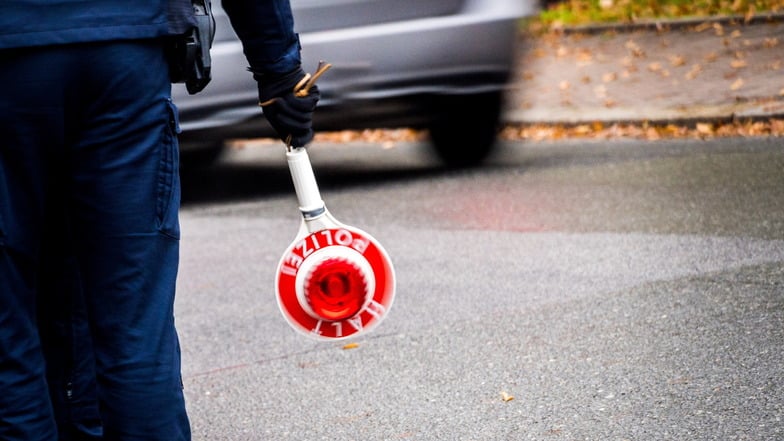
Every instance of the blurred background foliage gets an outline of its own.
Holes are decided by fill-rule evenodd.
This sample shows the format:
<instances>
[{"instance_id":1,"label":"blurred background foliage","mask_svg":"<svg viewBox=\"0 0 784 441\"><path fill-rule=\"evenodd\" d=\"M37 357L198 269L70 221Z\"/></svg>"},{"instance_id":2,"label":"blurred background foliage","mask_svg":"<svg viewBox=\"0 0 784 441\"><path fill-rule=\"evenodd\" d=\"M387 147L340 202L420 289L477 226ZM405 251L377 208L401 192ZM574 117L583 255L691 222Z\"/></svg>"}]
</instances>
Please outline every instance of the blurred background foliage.
<instances>
[{"instance_id":1,"label":"blurred background foliage","mask_svg":"<svg viewBox=\"0 0 784 441\"><path fill-rule=\"evenodd\" d=\"M693 18L713 16L742 16L746 18L768 13L784 13L784 0L564 0L560 1L546 0L537 21L549 27L599 23L633 22L643 20L682 18Z\"/></svg>"}]
</instances>

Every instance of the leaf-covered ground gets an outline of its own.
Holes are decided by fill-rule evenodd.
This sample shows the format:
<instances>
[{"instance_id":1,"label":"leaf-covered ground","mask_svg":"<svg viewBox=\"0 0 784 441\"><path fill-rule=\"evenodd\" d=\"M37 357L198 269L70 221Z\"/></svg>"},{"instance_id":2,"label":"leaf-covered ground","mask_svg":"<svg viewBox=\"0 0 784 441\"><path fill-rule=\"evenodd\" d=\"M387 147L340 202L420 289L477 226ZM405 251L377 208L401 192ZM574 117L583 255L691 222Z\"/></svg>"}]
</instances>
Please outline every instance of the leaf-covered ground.
<instances>
[{"instance_id":1,"label":"leaf-covered ground","mask_svg":"<svg viewBox=\"0 0 784 441\"><path fill-rule=\"evenodd\" d=\"M602 123L586 124L572 126L560 125L534 125L506 126L501 133L501 139L508 140L528 140L539 141L575 138L588 138L603 139L624 138L643 139L652 141L671 138L685 138L708 139L718 137L746 137L775 136L779 137L784 135L784 119L770 119L762 121L736 121L721 123L697 123L692 126L670 124L658 125L646 123L632 124L625 124L615 123L606 126Z\"/></svg>"},{"instance_id":2,"label":"leaf-covered ground","mask_svg":"<svg viewBox=\"0 0 784 441\"><path fill-rule=\"evenodd\" d=\"M500 139L506 141L551 141L567 139L637 139L653 141L664 139L682 138L707 139L722 137L784 137L784 119L771 118L766 120L731 121L715 123L707 122L688 125L640 123L636 124L622 123L605 124L599 123L573 125L547 124L505 125L500 132ZM326 132L316 134L316 142L340 143L360 141L365 142L380 143L386 147L391 147L400 142L419 142L427 139L427 131L408 129L373 130Z\"/></svg>"},{"instance_id":3,"label":"leaf-covered ground","mask_svg":"<svg viewBox=\"0 0 784 441\"><path fill-rule=\"evenodd\" d=\"M638 29L620 32L608 30L600 33L549 32L526 36L510 95L510 107L522 116L512 120L530 122L505 127L501 135L507 139L558 139L568 137L629 137L655 139L679 137L754 136L781 136L784 131L780 120L784 112L784 54L782 47L784 24L763 22L746 26L741 19L719 21L697 20L687 26ZM615 124L611 121L641 121L636 124ZM558 124L559 121L574 121L569 124ZM553 124L535 124L539 120Z\"/></svg>"}]
</instances>

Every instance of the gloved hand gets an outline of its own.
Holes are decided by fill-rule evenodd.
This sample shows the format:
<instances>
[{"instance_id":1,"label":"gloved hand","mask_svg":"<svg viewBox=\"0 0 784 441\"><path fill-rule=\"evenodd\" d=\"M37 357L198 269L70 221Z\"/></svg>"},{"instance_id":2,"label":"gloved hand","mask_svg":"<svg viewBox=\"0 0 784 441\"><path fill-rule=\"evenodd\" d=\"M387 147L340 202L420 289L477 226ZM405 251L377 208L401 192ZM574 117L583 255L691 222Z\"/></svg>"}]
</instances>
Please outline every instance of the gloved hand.
<instances>
[{"instance_id":1,"label":"gloved hand","mask_svg":"<svg viewBox=\"0 0 784 441\"><path fill-rule=\"evenodd\" d=\"M320 97L319 90L315 84L310 87L305 95L303 90L297 94L295 88L303 85L306 74L300 66L287 74L254 73L254 79L258 81L259 99L259 104L263 109L264 115L283 141L294 147L303 147L313 139L312 118L314 110Z\"/></svg>"}]
</instances>

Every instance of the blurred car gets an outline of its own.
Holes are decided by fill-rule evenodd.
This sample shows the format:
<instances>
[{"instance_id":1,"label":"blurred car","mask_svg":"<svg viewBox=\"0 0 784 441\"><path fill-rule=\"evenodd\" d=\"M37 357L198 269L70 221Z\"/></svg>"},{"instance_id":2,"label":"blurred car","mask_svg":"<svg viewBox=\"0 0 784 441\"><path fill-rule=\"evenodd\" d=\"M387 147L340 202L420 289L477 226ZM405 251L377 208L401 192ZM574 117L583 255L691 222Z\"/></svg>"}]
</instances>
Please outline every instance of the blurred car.
<instances>
[{"instance_id":1,"label":"blurred car","mask_svg":"<svg viewBox=\"0 0 784 441\"><path fill-rule=\"evenodd\" d=\"M480 163L492 150L503 105L504 90L514 64L514 50L520 18L535 13L538 3L533 0L291 0L296 29L300 36L304 70L312 73L321 59L334 66L318 82L322 96L313 120L316 130L409 127L427 129L435 152L450 166L462 166ZM240 44L219 1L213 3L217 31L212 49L212 80L205 90L195 95L189 95L182 84L174 84L174 99L180 110L182 151L192 160L209 161L217 157L226 139L275 136L259 109L256 83L246 69L247 64Z\"/></svg>"}]
</instances>

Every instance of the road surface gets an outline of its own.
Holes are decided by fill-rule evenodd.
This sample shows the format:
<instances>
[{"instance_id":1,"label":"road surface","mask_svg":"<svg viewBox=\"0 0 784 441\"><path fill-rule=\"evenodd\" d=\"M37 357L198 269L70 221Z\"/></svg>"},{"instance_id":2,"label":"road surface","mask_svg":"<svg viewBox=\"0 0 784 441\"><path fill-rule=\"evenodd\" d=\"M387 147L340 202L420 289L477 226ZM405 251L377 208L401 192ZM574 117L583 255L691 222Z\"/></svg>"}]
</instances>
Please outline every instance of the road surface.
<instances>
[{"instance_id":1,"label":"road surface","mask_svg":"<svg viewBox=\"0 0 784 441\"><path fill-rule=\"evenodd\" d=\"M299 218L282 151L274 146L233 151L219 167L184 174L182 259L176 313L181 340L186 394L195 440L590 440L784 439L784 233L784 154L779 140L725 139L656 142L621 141L505 144L484 169L445 172L416 145L314 145L310 151L323 196L335 217L372 233L391 254L397 273L397 298L386 321L348 350L340 343L312 342L293 331L280 316L272 288L277 261L295 234Z\"/></svg>"}]
</instances>

